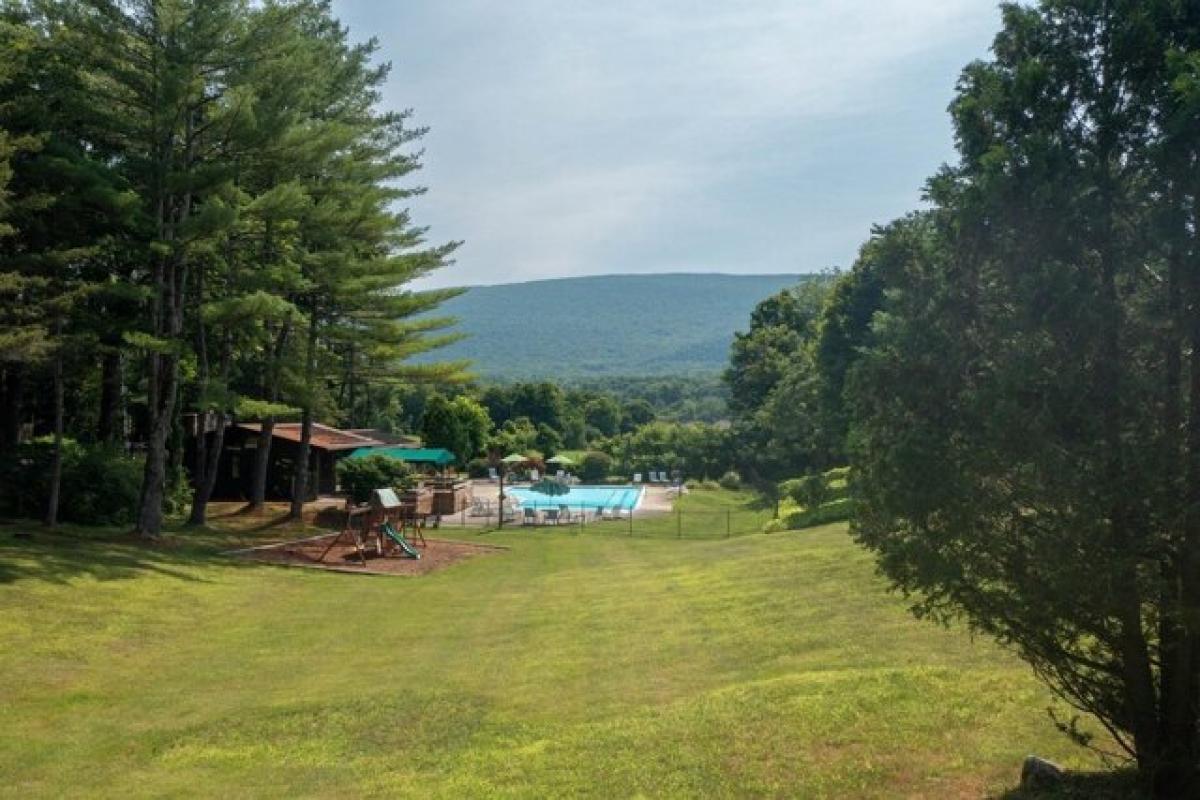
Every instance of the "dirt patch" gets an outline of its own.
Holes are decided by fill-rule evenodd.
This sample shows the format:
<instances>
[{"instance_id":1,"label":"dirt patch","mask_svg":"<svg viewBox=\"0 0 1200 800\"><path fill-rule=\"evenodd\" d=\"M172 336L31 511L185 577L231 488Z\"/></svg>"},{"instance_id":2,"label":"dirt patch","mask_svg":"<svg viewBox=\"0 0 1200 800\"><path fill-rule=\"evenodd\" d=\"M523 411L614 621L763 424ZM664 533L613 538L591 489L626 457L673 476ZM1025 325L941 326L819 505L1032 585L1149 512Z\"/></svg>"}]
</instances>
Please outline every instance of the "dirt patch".
<instances>
[{"instance_id":1,"label":"dirt patch","mask_svg":"<svg viewBox=\"0 0 1200 800\"><path fill-rule=\"evenodd\" d=\"M369 547L365 552L366 566L360 561L358 552L352 544L338 541L321 561L317 561L329 545L331 536L318 539L284 543L231 553L236 557L272 564L313 568L352 573L390 575L421 575L448 567L455 563L481 555L492 555L505 551L503 547L450 540L428 539L425 547L417 547L420 558L414 559L391 554L382 557Z\"/></svg>"}]
</instances>

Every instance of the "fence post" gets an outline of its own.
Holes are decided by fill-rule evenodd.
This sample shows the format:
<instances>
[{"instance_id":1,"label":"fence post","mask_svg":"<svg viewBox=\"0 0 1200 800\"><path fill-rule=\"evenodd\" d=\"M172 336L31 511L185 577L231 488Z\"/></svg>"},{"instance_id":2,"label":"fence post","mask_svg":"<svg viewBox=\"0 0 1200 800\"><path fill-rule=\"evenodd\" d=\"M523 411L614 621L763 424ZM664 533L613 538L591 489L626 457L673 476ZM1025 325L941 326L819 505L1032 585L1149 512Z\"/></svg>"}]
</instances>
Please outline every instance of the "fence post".
<instances>
[{"instance_id":1,"label":"fence post","mask_svg":"<svg viewBox=\"0 0 1200 800\"><path fill-rule=\"evenodd\" d=\"M631 508L629 511L629 536L632 537L634 533L634 510Z\"/></svg>"},{"instance_id":2,"label":"fence post","mask_svg":"<svg viewBox=\"0 0 1200 800\"><path fill-rule=\"evenodd\" d=\"M727 515L726 524L726 535L728 539L731 535L731 510L727 508L726 517Z\"/></svg>"},{"instance_id":3,"label":"fence post","mask_svg":"<svg viewBox=\"0 0 1200 800\"><path fill-rule=\"evenodd\" d=\"M682 509L677 510L677 538L682 538Z\"/></svg>"}]
</instances>

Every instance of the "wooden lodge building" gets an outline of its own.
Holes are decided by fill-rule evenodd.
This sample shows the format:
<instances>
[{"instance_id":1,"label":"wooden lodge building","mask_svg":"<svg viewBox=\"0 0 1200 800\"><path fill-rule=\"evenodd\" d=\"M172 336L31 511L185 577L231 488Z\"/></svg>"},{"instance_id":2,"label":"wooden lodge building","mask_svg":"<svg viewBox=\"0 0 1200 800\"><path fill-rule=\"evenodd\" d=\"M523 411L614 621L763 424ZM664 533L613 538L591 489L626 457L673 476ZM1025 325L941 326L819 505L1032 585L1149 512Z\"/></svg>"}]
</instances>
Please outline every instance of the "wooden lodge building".
<instances>
[{"instance_id":1,"label":"wooden lodge building","mask_svg":"<svg viewBox=\"0 0 1200 800\"><path fill-rule=\"evenodd\" d=\"M310 441L308 495L307 500L315 500L317 496L338 492L336 463L357 451L378 448L417 467L431 471L445 464L454 457L444 450L422 448L418 438L367 430L342 430L314 422ZM250 496L261 427L260 423L235 423L226 429L213 496L214 500L247 500ZM267 500L291 500L295 464L300 452L301 424L280 422L273 426L266 485ZM189 440L188 464L195 456L194 440Z\"/></svg>"}]
</instances>

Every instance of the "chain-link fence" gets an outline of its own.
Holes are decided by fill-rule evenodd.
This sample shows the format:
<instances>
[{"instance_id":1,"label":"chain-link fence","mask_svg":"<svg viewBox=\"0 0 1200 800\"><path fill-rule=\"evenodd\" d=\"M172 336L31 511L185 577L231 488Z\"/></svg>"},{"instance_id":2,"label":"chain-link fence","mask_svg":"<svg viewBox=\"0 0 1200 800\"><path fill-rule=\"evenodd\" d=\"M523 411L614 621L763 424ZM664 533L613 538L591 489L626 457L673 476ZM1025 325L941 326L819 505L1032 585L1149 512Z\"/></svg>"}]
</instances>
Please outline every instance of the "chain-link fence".
<instances>
[{"instance_id":1,"label":"chain-link fence","mask_svg":"<svg viewBox=\"0 0 1200 800\"><path fill-rule=\"evenodd\" d=\"M679 509L670 511L610 511L598 512L594 509L565 505L557 508L523 509L507 513L503 525L505 529L539 530L549 533L688 539L718 539L760 533L772 516L769 510L756 511L743 508L712 511ZM494 530L501 527L494 510L488 509L482 512L465 510L455 515L444 516L432 525L449 529L468 528Z\"/></svg>"}]
</instances>

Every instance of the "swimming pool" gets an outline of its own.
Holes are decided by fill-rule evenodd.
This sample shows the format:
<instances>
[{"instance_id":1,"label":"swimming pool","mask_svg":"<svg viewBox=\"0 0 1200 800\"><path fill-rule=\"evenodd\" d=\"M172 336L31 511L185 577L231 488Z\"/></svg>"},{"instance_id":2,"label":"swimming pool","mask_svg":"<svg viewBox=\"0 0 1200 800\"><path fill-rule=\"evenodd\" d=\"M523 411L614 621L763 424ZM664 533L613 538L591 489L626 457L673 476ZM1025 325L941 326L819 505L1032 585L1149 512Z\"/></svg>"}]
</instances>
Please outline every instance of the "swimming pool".
<instances>
[{"instance_id":1,"label":"swimming pool","mask_svg":"<svg viewBox=\"0 0 1200 800\"><path fill-rule=\"evenodd\" d=\"M505 495L519 500L521 507L537 509L556 508L565 505L572 509L581 509L596 510L603 508L618 508L626 510L632 510L639 506L645 487L619 486L591 486L578 485L570 487L570 493L552 496L540 493L527 488L515 488L505 487Z\"/></svg>"}]
</instances>

